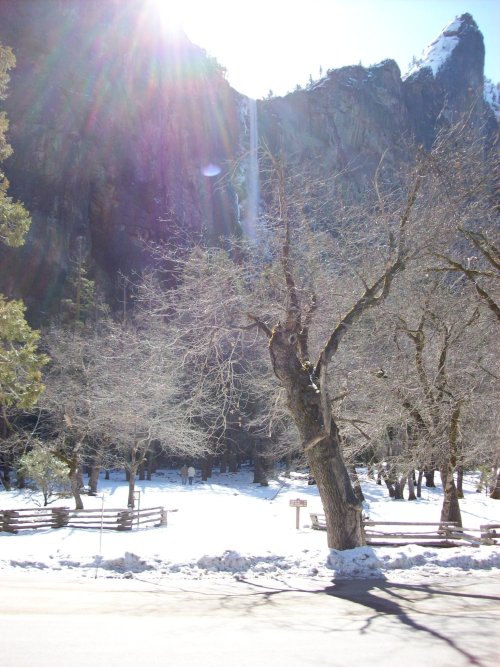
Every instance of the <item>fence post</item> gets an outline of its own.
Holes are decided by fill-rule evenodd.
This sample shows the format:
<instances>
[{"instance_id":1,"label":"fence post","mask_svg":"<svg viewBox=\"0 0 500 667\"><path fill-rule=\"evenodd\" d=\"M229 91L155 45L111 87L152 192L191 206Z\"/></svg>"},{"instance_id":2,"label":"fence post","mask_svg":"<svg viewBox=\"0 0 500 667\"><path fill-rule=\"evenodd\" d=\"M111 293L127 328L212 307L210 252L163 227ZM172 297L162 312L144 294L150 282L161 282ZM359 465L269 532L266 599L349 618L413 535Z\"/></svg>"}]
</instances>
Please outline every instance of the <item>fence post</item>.
<instances>
[{"instance_id":1,"label":"fence post","mask_svg":"<svg viewBox=\"0 0 500 667\"><path fill-rule=\"evenodd\" d=\"M500 524L480 525L481 543L488 545L493 545L497 544L497 540L499 539L499 535L496 529L500 528Z\"/></svg>"},{"instance_id":2,"label":"fence post","mask_svg":"<svg viewBox=\"0 0 500 667\"><path fill-rule=\"evenodd\" d=\"M52 522L54 528L59 528L67 526L69 522L69 508L61 507L52 508Z\"/></svg>"},{"instance_id":3,"label":"fence post","mask_svg":"<svg viewBox=\"0 0 500 667\"><path fill-rule=\"evenodd\" d=\"M134 512L131 510L123 510L118 513L117 522L118 523L117 530L132 530L133 519L134 517Z\"/></svg>"},{"instance_id":4,"label":"fence post","mask_svg":"<svg viewBox=\"0 0 500 667\"><path fill-rule=\"evenodd\" d=\"M14 510L3 510L3 531L7 532L17 533L16 527L18 522L17 520L19 516L18 512Z\"/></svg>"},{"instance_id":5,"label":"fence post","mask_svg":"<svg viewBox=\"0 0 500 667\"><path fill-rule=\"evenodd\" d=\"M168 510L166 510L162 507L161 509L160 507L160 525L162 526L166 526L168 521Z\"/></svg>"}]
</instances>

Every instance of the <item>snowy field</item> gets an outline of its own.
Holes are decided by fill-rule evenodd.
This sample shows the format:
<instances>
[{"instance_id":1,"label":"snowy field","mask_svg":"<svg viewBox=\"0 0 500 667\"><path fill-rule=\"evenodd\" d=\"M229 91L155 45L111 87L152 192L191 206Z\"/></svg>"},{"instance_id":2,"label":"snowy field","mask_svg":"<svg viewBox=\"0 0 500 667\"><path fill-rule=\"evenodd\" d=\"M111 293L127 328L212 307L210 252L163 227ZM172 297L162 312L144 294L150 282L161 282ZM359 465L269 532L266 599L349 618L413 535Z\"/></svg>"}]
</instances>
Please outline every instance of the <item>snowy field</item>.
<instances>
[{"instance_id":1,"label":"snowy field","mask_svg":"<svg viewBox=\"0 0 500 667\"><path fill-rule=\"evenodd\" d=\"M242 472L222 474L215 471L209 482L201 482L198 475L193 486L182 486L178 472L172 470L158 471L150 482L138 482L141 508L162 506L176 512L169 512L167 526L122 532L73 529L27 531L14 535L0 532L0 569L4 574L18 572L44 572L54 577L133 577L155 581L166 577L183 579L218 578L301 580L325 582L337 578L384 577L389 580L418 581L424 576L463 576L469 572L488 574L493 568L500 569L500 546L463 547L438 549L418 546L361 548L345 552L330 551L326 544L326 532L311 530L309 512L323 512L316 486L308 486L307 477L298 475L289 480L278 476L267 488L252 484L253 473L244 467ZM421 499L412 502L390 500L385 489L361 474L362 489L366 497L365 512L370 518L391 521L439 521L442 496L441 489L423 489ZM474 528L487 522L500 522L500 502L475 492L474 477L467 477L464 486L465 498L461 503L464 528ZM100 497L83 496L86 509L98 507L126 508L127 486L121 473L112 474L110 481L100 480ZM0 509L10 509L35 506L34 498L24 491L0 491ZM289 506L289 501L296 498L307 500L309 506L301 509L299 530L295 529L295 509ZM73 499L64 499L52 504L73 507Z\"/></svg>"}]
</instances>

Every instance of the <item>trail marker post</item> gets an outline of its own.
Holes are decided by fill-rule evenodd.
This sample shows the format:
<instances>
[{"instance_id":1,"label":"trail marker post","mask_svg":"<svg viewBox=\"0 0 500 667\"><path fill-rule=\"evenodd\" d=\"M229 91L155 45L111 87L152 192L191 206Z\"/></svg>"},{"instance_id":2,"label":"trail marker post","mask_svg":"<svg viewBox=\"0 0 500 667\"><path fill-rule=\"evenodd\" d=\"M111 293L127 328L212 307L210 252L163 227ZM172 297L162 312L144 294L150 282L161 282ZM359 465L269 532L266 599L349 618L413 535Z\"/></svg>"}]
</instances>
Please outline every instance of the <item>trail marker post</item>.
<instances>
[{"instance_id":1,"label":"trail marker post","mask_svg":"<svg viewBox=\"0 0 500 667\"><path fill-rule=\"evenodd\" d=\"M295 507L296 509L296 528L298 531L300 524L300 508L303 507L307 507L307 500L298 498L296 499L290 499L289 503L290 507Z\"/></svg>"}]
</instances>

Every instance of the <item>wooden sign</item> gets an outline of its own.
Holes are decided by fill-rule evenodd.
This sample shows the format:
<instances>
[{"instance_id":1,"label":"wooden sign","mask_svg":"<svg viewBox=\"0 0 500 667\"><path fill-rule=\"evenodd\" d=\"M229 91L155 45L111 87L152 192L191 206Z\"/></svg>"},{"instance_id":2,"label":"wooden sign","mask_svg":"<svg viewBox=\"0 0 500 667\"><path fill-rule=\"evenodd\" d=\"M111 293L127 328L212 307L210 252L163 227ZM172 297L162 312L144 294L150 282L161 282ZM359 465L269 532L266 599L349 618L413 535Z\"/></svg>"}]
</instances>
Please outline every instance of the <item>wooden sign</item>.
<instances>
[{"instance_id":1,"label":"wooden sign","mask_svg":"<svg viewBox=\"0 0 500 667\"><path fill-rule=\"evenodd\" d=\"M299 529L300 521L300 508L303 507L307 507L307 500L298 498L296 499L290 499L289 503L290 507L295 507L296 509L296 527L297 531Z\"/></svg>"},{"instance_id":2,"label":"wooden sign","mask_svg":"<svg viewBox=\"0 0 500 667\"><path fill-rule=\"evenodd\" d=\"M307 500L303 499L297 499L291 499L289 502L290 507L307 507Z\"/></svg>"}]
</instances>

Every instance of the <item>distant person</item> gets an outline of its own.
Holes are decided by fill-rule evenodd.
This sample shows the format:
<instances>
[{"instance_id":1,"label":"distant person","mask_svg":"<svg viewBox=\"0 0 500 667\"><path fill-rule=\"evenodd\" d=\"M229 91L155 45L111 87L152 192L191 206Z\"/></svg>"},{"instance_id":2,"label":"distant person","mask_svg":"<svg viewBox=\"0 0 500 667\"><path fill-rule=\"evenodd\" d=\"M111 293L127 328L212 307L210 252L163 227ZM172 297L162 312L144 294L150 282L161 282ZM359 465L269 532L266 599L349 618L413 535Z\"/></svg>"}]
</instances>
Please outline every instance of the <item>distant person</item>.
<instances>
[{"instance_id":1,"label":"distant person","mask_svg":"<svg viewBox=\"0 0 500 667\"><path fill-rule=\"evenodd\" d=\"M187 474L189 482L189 485L192 485L195 474L195 468L192 466L190 466L187 470Z\"/></svg>"},{"instance_id":2,"label":"distant person","mask_svg":"<svg viewBox=\"0 0 500 667\"><path fill-rule=\"evenodd\" d=\"M186 464L185 464L181 467L180 472L182 483L184 485L188 484L187 483L188 475L188 468Z\"/></svg>"}]
</instances>

